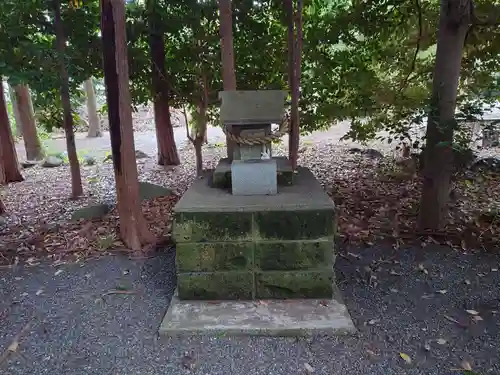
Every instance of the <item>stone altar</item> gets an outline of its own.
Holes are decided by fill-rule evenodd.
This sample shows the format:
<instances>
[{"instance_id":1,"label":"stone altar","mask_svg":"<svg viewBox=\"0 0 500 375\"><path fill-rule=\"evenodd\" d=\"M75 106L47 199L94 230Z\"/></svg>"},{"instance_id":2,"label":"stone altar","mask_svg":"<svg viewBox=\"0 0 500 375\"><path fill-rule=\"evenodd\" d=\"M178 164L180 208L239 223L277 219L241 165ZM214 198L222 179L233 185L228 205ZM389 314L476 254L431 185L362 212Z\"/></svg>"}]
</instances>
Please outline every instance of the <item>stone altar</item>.
<instances>
[{"instance_id":1,"label":"stone altar","mask_svg":"<svg viewBox=\"0 0 500 375\"><path fill-rule=\"evenodd\" d=\"M250 150L251 157L247 158L241 148L235 154L236 159L231 163L226 159L221 160L215 171L194 182L175 207L172 235L176 243L177 291L160 328L160 333L170 335L184 333L213 333L271 335L300 335L320 332L336 334L353 333L355 329L335 285L334 268L335 207L333 203L314 176L306 167L293 171L287 158L257 158L255 148ZM283 110L283 94L274 92L252 102L252 107L274 109L255 113L243 105L233 105L221 116L230 126L257 125L263 133L268 131L267 126L277 120L276 115ZM248 189L238 167L244 165L251 186L263 167L272 164L276 167L263 173L272 180L263 183L257 180L257 194L234 194L234 189ZM281 103L261 103L262 98L281 96ZM276 189L263 195L262 187Z\"/></svg>"}]
</instances>

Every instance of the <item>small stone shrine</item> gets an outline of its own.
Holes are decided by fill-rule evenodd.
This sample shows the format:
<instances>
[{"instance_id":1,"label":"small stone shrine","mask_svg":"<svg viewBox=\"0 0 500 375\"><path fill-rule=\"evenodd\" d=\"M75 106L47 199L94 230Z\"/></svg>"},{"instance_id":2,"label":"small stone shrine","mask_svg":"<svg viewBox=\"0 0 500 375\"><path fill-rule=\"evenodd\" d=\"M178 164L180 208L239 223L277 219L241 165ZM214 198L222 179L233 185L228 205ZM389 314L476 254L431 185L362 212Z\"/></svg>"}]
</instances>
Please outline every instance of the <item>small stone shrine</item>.
<instances>
[{"instance_id":1,"label":"small stone shrine","mask_svg":"<svg viewBox=\"0 0 500 375\"><path fill-rule=\"evenodd\" d=\"M221 92L221 118L227 135L236 145L232 160L222 159L214 171L195 181L174 208L173 235L176 245L177 289L159 331L165 335L222 332L226 334L297 335L316 333L347 334L355 330L346 308L338 296L334 275L334 240L336 225L334 204L308 168L299 168L294 172L287 158L272 156L272 141L286 133L286 126L283 122L285 93L277 90L259 91L235 91ZM272 133L272 124L280 125L279 131Z\"/></svg>"}]
</instances>

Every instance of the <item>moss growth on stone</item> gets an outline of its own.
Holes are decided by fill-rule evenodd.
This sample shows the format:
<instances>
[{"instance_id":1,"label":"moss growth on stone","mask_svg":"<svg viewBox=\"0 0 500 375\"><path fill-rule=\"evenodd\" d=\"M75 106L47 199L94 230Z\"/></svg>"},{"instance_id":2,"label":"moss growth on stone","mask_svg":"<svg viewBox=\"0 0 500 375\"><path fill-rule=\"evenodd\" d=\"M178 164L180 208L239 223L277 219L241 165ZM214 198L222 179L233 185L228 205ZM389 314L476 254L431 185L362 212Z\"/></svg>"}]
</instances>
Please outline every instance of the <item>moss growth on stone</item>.
<instances>
[{"instance_id":1,"label":"moss growth on stone","mask_svg":"<svg viewBox=\"0 0 500 375\"><path fill-rule=\"evenodd\" d=\"M217 212L198 212L196 213L184 213L176 215L173 227L173 237L176 242L195 242L218 241L226 241L251 240L252 232L252 213L229 212L225 213Z\"/></svg>"},{"instance_id":2,"label":"moss growth on stone","mask_svg":"<svg viewBox=\"0 0 500 375\"><path fill-rule=\"evenodd\" d=\"M333 253L333 238L331 241L305 242L288 241L278 242L257 242L255 249L255 267L263 270L300 270L324 268L332 265Z\"/></svg>"},{"instance_id":3,"label":"moss growth on stone","mask_svg":"<svg viewBox=\"0 0 500 375\"><path fill-rule=\"evenodd\" d=\"M299 272L295 271L265 271L257 273L255 277L256 289L256 298L269 299L307 298L331 298L333 294L333 270L327 271L303 271Z\"/></svg>"},{"instance_id":4,"label":"moss growth on stone","mask_svg":"<svg viewBox=\"0 0 500 375\"><path fill-rule=\"evenodd\" d=\"M289 240L299 240L303 239L307 240L320 239L334 235L334 209L328 210L323 209L321 210L299 210L291 212L289 211L277 211L259 212L254 215L257 228L260 238L264 239Z\"/></svg>"},{"instance_id":5,"label":"moss growth on stone","mask_svg":"<svg viewBox=\"0 0 500 375\"><path fill-rule=\"evenodd\" d=\"M203 244L197 243L179 243L176 248L177 252L176 262L178 271L182 272L191 271L224 271L253 269L253 252L254 244L250 242L234 243L226 242L224 243L207 243Z\"/></svg>"},{"instance_id":6,"label":"moss growth on stone","mask_svg":"<svg viewBox=\"0 0 500 375\"><path fill-rule=\"evenodd\" d=\"M239 299L248 300L253 298L253 272L219 272L217 273L180 273L178 276L178 294L180 299L190 300L235 300Z\"/></svg>"}]
</instances>

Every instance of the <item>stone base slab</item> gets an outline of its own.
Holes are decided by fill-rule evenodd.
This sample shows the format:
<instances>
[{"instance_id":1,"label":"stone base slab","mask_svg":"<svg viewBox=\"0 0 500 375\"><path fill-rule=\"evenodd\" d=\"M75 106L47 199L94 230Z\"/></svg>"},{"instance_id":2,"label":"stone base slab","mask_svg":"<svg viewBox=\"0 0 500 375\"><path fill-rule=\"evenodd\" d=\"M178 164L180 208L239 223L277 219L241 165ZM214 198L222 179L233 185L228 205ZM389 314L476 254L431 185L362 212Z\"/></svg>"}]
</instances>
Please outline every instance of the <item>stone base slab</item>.
<instances>
[{"instance_id":1,"label":"stone base slab","mask_svg":"<svg viewBox=\"0 0 500 375\"><path fill-rule=\"evenodd\" d=\"M178 299L176 293L173 298L159 329L159 334L166 336L191 335L219 335L240 336L244 335L257 336L308 336L316 334L345 335L354 334L356 330L345 305L338 299L319 300L309 299L237 301L182 301Z\"/></svg>"}]
</instances>

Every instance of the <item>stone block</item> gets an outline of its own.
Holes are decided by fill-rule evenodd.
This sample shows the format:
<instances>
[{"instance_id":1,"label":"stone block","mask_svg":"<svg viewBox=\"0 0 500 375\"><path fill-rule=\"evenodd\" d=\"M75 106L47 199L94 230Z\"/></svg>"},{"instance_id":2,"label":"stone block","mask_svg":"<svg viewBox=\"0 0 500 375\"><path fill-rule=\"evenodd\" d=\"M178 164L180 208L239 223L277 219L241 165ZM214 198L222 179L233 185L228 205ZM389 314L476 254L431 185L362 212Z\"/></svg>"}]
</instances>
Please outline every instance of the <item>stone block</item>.
<instances>
[{"instance_id":1,"label":"stone block","mask_svg":"<svg viewBox=\"0 0 500 375\"><path fill-rule=\"evenodd\" d=\"M264 271L256 273L255 278L255 298L260 299L319 298L331 298L333 294L333 270L328 270L324 271Z\"/></svg>"},{"instance_id":2,"label":"stone block","mask_svg":"<svg viewBox=\"0 0 500 375\"><path fill-rule=\"evenodd\" d=\"M249 300L253 298L254 281L252 272L220 272L216 273L182 273L178 274L178 291L180 299L189 300L233 300L238 299Z\"/></svg>"},{"instance_id":3,"label":"stone block","mask_svg":"<svg viewBox=\"0 0 500 375\"><path fill-rule=\"evenodd\" d=\"M141 200L151 199L164 196L169 196L172 194L172 190L168 188L158 185L147 182L139 182L139 193Z\"/></svg>"},{"instance_id":4,"label":"stone block","mask_svg":"<svg viewBox=\"0 0 500 375\"><path fill-rule=\"evenodd\" d=\"M176 247L176 258L177 270L180 272L191 272L195 271L199 272L216 271L226 271L252 269L253 265L253 254L254 244L250 242L237 243L227 242L225 243L179 243Z\"/></svg>"},{"instance_id":5,"label":"stone block","mask_svg":"<svg viewBox=\"0 0 500 375\"><path fill-rule=\"evenodd\" d=\"M303 270L332 268L333 262L333 237L332 239L323 241L295 241L269 242L265 241L256 243L254 259L256 269L265 270Z\"/></svg>"},{"instance_id":6,"label":"stone block","mask_svg":"<svg viewBox=\"0 0 500 375\"><path fill-rule=\"evenodd\" d=\"M231 168L232 194L235 195L273 195L277 194L277 165L275 160L271 159L267 160L237 160L233 161Z\"/></svg>"},{"instance_id":7,"label":"stone block","mask_svg":"<svg viewBox=\"0 0 500 375\"><path fill-rule=\"evenodd\" d=\"M96 205L91 205L77 209L72 215L71 218L72 221L77 221L81 219L89 220L90 219L102 218L103 217L110 212L113 206L108 204L94 204Z\"/></svg>"},{"instance_id":8,"label":"stone block","mask_svg":"<svg viewBox=\"0 0 500 375\"><path fill-rule=\"evenodd\" d=\"M334 225L334 219L335 213L333 207L331 209L297 210L292 212L288 211L281 211L277 210L256 212L254 216L257 230L261 239L278 240L305 240L324 239L333 236L335 232Z\"/></svg>"},{"instance_id":9,"label":"stone block","mask_svg":"<svg viewBox=\"0 0 500 375\"><path fill-rule=\"evenodd\" d=\"M175 214L174 222L172 232L173 237L176 242L195 242L218 241L240 241L251 240L252 236L252 214L247 212L184 212Z\"/></svg>"},{"instance_id":10,"label":"stone block","mask_svg":"<svg viewBox=\"0 0 500 375\"><path fill-rule=\"evenodd\" d=\"M212 176L212 186L218 188L225 188L223 189L231 188L231 164L227 158L222 158L219 162ZM290 186L293 184L295 175L292 169L290 161L285 157L274 157L271 159L276 160L277 166L277 182L278 186ZM234 158L236 161L240 158L239 156Z\"/></svg>"}]
</instances>

